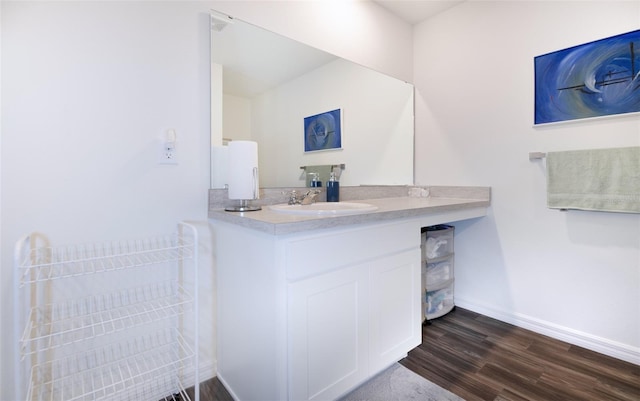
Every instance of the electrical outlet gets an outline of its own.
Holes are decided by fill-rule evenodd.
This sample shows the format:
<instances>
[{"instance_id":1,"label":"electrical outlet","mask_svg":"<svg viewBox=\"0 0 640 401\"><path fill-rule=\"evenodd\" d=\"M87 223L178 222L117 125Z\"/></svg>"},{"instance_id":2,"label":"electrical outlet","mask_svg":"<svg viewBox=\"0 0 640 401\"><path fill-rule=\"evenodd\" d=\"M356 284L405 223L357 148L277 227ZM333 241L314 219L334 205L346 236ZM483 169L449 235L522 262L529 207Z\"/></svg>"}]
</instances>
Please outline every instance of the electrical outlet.
<instances>
[{"instance_id":1,"label":"electrical outlet","mask_svg":"<svg viewBox=\"0 0 640 401\"><path fill-rule=\"evenodd\" d=\"M160 154L159 159L159 164L178 164L177 160L176 147L175 142L164 142L161 146Z\"/></svg>"}]
</instances>

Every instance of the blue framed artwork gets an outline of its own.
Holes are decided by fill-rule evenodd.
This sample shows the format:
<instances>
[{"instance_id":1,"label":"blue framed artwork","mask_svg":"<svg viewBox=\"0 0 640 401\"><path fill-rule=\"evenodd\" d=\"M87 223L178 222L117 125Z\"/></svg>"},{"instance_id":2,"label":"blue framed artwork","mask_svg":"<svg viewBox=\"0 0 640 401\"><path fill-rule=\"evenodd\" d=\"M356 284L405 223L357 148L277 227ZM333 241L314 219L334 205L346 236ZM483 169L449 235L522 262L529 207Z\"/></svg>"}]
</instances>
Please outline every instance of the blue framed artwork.
<instances>
[{"instance_id":1,"label":"blue framed artwork","mask_svg":"<svg viewBox=\"0 0 640 401\"><path fill-rule=\"evenodd\" d=\"M304 118L304 151L308 152L339 149L343 148L342 147L341 118L341 109L333 110Z\"/></svg>"},{"instance_id":2,"label":"blue framed artwork","mask_svg":"<svg viewBox=\"0 0 640 401\"><path fill-rule=\"evenodd\" d=\"M535 124L542 124L587 118L640 112L640 30L634 31L535 57Z\"/></svg>"}]
</instances>

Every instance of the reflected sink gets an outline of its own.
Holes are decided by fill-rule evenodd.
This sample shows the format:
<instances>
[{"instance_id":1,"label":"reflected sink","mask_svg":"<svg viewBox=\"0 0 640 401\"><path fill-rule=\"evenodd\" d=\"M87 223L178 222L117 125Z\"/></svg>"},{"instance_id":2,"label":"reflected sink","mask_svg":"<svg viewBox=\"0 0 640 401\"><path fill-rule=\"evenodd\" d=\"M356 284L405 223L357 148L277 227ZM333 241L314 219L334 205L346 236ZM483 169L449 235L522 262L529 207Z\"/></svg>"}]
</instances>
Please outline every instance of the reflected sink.
<instances>
[{"instance_id":1,"label":"reflected sink","mask_svg":"<svg viewBox=\"0 0 640 401\"><path fill-rule=\"evenodd\" d=\"M270 210L280 213L302 215L319 215L323 216L338 215L345 215L372 212L378 209L378 207L370 204L353 202L318 202L308 205L295 205L281 204L268 206Z\"/></svg>"}]
</instances>

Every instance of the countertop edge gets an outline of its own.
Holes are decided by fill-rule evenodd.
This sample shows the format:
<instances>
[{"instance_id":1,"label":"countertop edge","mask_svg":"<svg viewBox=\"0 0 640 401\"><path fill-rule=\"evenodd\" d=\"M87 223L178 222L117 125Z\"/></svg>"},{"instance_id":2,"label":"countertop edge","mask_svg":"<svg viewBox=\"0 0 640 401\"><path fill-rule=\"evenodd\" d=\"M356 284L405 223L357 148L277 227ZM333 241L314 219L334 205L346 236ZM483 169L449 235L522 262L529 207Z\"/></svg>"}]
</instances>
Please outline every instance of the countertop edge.
<instances>
[{"instance_id":1,"label":"countertop edge","mask_svg":"<svg viewBox=\"0 0 640 401\"><path fill-rule=\"evenodd\" d=\"M433 216L445 213L470 211L472 213L456 213L448 217L456 219L479 217L486 215L486 210L490 205L490 194L489 190L481 199L471 199L451 197L399 197L368 199L360 199L359 201L376 205L380 209L372 212L350 215L317 217L313 216L288 216L289 221L264 221L272 213L279 214L267 210L262 212L227 212L222 208L210 209L209 214L210 219L229 223L273 235L284 235L298 232L334 228L360 224L366 224L401 219L408 219ZM464 186L455 188L461 188L468 193ZM445 195L453 195L451 192ZM283 215L277 216L282 219ZM255 215L251 213L262 213Z\"/></svg>"}]
</instances>

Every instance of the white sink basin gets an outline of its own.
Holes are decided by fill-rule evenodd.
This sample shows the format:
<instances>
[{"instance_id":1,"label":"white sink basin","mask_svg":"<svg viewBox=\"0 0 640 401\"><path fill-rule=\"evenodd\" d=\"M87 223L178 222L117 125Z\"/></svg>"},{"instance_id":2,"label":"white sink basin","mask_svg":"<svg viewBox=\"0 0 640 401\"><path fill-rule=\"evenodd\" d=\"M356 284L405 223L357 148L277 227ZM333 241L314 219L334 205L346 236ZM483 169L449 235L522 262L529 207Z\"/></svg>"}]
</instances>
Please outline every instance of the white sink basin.
<instances>
[{"instance_id":1,"label":"white sink basin","mask_svg":"<svg viewBox=\"0 0 640 401\"><path fill-rule=\"evenodd\" d=\"M378 207L370 204L353 202L317 202L309 205L295 205L281 204L268 206L270 210L280 213L302 215L345 215L372 212L378 209Z\"/></svg>"}]
</instances>

